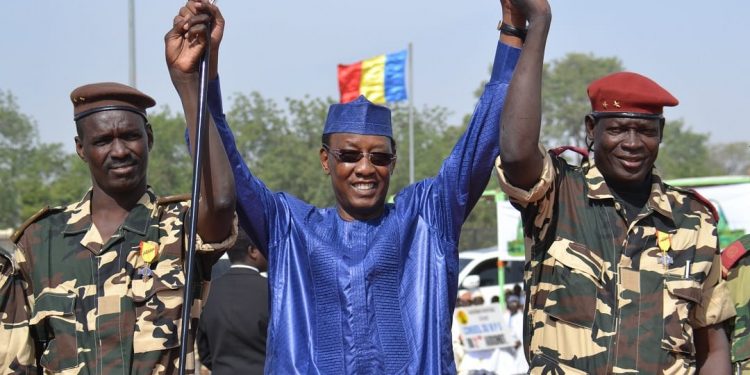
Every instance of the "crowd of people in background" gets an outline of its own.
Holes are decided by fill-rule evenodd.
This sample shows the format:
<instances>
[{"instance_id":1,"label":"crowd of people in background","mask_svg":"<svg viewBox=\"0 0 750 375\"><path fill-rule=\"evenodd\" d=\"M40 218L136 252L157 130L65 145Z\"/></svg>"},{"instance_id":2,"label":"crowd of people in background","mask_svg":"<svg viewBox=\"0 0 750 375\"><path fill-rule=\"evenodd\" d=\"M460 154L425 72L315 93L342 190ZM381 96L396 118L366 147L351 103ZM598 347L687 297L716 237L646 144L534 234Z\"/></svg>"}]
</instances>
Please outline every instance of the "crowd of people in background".
<instances>
[{"instance_id":1,"label":"crowd of people in background","mask_svg":"<svg viewBox=\"0 0 750 375\"><path fill-rule=\"evenodd\" d=\"M492 295L489 301L485 301L484 295L478 290L459 289L456 305L457 313L464 307L476 306L497 306L502 317L500 321L503 341L497 347L481 350L470 350L462 331L464 326L457 321L455 313L454 317L452 331L454 355L459 374L470 375L500 375L523 374L528 371L528 366L523 349L523 305L526 298L520 283L510 289L506 289L504 293L505 306L500 306L500 295Z\"/></svg>"}]
</instances>

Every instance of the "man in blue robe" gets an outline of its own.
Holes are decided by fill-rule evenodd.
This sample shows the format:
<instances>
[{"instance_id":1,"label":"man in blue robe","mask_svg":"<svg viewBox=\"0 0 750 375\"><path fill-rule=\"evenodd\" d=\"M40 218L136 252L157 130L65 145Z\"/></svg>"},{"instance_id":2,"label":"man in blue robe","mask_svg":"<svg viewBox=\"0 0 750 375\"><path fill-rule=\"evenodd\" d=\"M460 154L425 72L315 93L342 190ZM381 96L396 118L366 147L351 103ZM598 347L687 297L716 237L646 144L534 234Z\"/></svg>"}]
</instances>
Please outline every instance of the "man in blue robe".
<instances>
[{"instance_id":1,"label":"man in blue robe","mask_svg":"<svg viewBox=\"0 0 750 375\"><path fill-rule=\"evenodd\" d=\"M213 19L211 65L208 99L210 112L216 123L234 171L240 224L267 256L271 313L267 347L266 373L285 374L403 374L450 374L456 371L452 352L451 325L457 290L458 246L461 226L486 187L499 149L499 121L508 84L520 54L525 17L507 1L503 0L503 24L491 77L481 97L468 127L435 176L405 187L396 197L394 204L385 204L390 177L396 162L396 146L392 136L390 110L361 98L350 103L332 105L324 128L320 159L324 172L330 175L336 201L336 207L317 208L286 193L271 191L247 168L223 113L219 81L215 68L224 22L217 8L206 1L190 2L187 6L196 13L210 14Z\"/></svg>"}]
</instances>

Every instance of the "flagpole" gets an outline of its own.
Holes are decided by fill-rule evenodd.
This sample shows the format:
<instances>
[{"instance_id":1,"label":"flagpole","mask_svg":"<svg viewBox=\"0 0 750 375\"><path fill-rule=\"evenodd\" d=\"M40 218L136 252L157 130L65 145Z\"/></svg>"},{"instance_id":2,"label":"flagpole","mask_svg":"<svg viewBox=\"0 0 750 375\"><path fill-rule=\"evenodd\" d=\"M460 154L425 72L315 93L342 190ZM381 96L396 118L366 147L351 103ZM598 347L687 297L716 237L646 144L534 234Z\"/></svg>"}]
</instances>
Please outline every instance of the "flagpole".
<instances>
[{"instance_id":1,"label":"flagpole","mask_svg":"<svg viewBox=\"0 0 750 375\"><path fill-rule=\"evenodd\" d=\"M134 0L129 0L128 5L128 24L129 46L128 50L129 60L129 83L131 87L136 88L136 65L135 56L136 52L135 39L135 9Z\"/></svg>"},{"instance_id":2,"label":"flagpole","mask_svg":"<svg viewBox=\"0 0 750 375\"><path fill-rule=\"evenodd\" d=\"M408 120L409 142L409 183L411 184L415 182L414 167L414 162L415 158L414 151L414 137L413 120L414 116L413 99L414 94L413 87L413 75L412 54L413 54L411 41L408 45L408 97L409 115Z\"/></svg>"}]
</instances>

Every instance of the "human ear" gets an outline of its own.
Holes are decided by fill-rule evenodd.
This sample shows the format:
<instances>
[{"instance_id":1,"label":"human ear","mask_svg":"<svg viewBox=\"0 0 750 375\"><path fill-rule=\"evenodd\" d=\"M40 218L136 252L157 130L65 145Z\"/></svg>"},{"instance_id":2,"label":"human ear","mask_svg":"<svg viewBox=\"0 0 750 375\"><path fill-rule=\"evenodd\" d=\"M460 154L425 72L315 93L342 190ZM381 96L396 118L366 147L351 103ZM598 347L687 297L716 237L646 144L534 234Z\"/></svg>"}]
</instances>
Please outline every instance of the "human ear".
<instances>
[{"instance_id":1,"label":"human ear","mask_svg":"<svg viewBox=\"0 0 750 375\"><path fill-rule=\"evenodd\" d=\"M326 175L330 175L330 169L328 163L329 157L328 153L325 149L325 148L321 147L319 153L320 151L320 159L321 165L323 170Z\"/></svg>"},{"instance_id":2,"label":"human ear","mask_svg":"<svg viewBox=\"0 0 750 375\"><path fill-rule=\"evenodd\" d=\"M76 148L76 152L80 159L84 161L85 162L86 160L81 139L80 140L79 136L75 136L74 139Z\"/></svg>"},{"instance_id":3,"label":"human ear","mask_svg":"<svg viewBox=\"0 0 750 375\"><path fill-rule=\"evenodd\" d=\"M659 135L659 143L661 143L663 138L663 131L665 123L665 121L662 117L662 119L660 119L659 130L660 128Z\"/></svg>"},{"instance_id":4,"label":"human ear","mask_svg":"<svg viewBox=\"0 0 750 375\"><path fill-rule=\"evenodd\" d=\"M147 134L148 142L148 149L150 152L153 146L154 138L151 125L150 123L146 122L145 125L145 129Z\"/></svg>"}]
</instances>

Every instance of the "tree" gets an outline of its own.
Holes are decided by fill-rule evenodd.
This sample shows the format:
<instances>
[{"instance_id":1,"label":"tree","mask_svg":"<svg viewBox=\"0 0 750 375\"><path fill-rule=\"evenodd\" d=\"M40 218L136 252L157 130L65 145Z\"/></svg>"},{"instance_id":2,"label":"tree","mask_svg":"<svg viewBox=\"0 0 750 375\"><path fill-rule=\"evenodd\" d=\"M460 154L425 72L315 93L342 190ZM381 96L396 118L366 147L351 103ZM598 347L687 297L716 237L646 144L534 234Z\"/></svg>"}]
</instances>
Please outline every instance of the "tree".
<instances>
[{"instance_id":1,"label":"tree","mask_svg":"<svg viewBox=\"0 0 750 375\"><path fill-rule=\"evenodd\" d=\"M435 175L461 134L463 126L450 126L447 119L450 113L446 108L425 106L420 110L415 107L413 120L414 138L414 179L418 181ZM391 181L390 192L395 193L409 185L409 161L408 116L408 106L398 104L392 106L392 118L394 138L397 143L397 166Z\"/></svg>"},{"instance_id":2,"label":"tree","mask_svg":"<svg viewBox=\"0 0 750 375\"><path fill-rule=\"evenodd\" d=\"M148 182L156 194L161 196L190 193L192 185L192 161L185 140L185 121L182 114L173 114L168 107L164 107L158 112L152 113L148 116L154 136L154 144L149 154Z\"/></svg>"},{"instance_id":3,"label":"tree","mask_svg":"<svg viewBox=\"0 0 750 375\"><path fill-rule=\"evenodd\" d=\"M734 142L732 143L717 144L712 146L710 151L712 160L716 163L722 166L726 174L745 175L750 175L750 142Z\"/></svg>"},{"instance_id":4,"label":"tree","mask_svg":"<svg viewBox=\"0 0 750 375\"><path fill-rule=\"evenodd\" d=\"M20 112L14 96L9 92L0 91L0 178L4 186L4 193L0 197L0 228L14 227L20 224L22 220L31 215L45 205L47 188L59 177L61 171L59 167L64 157L61 144L42 144L39 140L36 122L31 118Z\"/></svg>"},{"instance_id":5,"label":"tree","mask_svg":"<svg viewBox=\"0 0 750 375\"><path fill-rule=\"evenodd\" d=\"M676 120L667 122L664 128L663 138L656 164L659 169L667 179L687 177L698 177L724 174L724 170L709 156L708 134L696 133L685 127L683 120Z\"/></svg>"}]
</instances>

